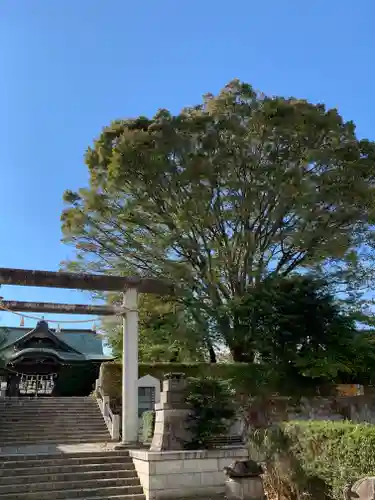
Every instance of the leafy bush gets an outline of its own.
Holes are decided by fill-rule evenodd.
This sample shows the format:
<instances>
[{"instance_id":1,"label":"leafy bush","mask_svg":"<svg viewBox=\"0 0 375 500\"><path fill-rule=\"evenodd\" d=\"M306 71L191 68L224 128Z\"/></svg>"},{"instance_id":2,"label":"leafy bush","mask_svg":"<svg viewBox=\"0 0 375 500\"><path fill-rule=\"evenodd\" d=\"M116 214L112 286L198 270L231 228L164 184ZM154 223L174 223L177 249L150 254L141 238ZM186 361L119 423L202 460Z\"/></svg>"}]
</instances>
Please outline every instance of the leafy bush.
<instances>
[{"instance_id":1,"label":"leafy bush","mask_svg":"<svg viewBox=\"0 0 375 500\"><path fill-rule=\"evenodd\" d=\"M356 424L345 421L310 421L308 422L290 422L277 427L254 431L250 437L252 444L256 445L262 459L266 464L267 472L267 483L271 491L277 491L279 499L297 500L302 496L317 499L342 500L344 486L357 480L366 475L375 476L375 458L374 454L375 440L375 427L368 424Z\"/></svg>"},{"instance_id":2,"label":"leafy bush","mask_svg":"<svg viewBox=\"0 0 375 500\"><path fill-rule=\"evenodd\" d=\"M143 412L142 417L142 441L143 443L147 443L151 441L153 437L155 424L155 411L152 410Z\"/></svg>"},{"instance_id":3,"label":"leafy bush","mask_svg":"<svg viewBox=\"0 0 375 500\"><path fill-rule=\"evenodd\" d=\"M191 412L188 418L187 424L192 435L191 441L185 445L191 449L205 449L213 447L213 440L226 432L235 414L233 402L234 393L229 382L211 377L205 378L191 378L188 380L186 401L191 407Z\"/></svg>"}]
</instances>

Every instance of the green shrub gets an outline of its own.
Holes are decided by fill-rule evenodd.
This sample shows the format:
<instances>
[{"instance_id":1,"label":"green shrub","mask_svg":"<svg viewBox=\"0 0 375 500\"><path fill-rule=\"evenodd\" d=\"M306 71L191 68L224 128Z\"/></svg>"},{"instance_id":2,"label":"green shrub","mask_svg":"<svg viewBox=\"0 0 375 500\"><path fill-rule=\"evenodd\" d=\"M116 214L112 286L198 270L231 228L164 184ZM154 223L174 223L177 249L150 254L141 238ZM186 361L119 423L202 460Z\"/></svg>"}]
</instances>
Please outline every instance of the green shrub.
<instances>
[{"instance_id":1,"label":"green shrub","mask_svg":"<svg viewBox=\"0 0 375 500\"><path fill-rule=\"evenodd\" d=\"M191 412L188 418L187 424L192 436L191 442L186 443L186 447L192 449L206 449L212 447L214 439L226 433L235 414L233 402L234 393L229 383L225 381L211 377L204 378L191 378L188 380L186 401L191 407Z\"/></svg>"},{"instance_id":2,"label":"green shrub","mask_svg":"<svg viewBox=\"0 0 375 500\"><path fill-rule=\"evenodd\" d=\"M142 417L142 442L144 443L148 443L152 440L154 432L155 422L155 411L152 410L143 412Z\"/></svg>"},{"instance_id":3,"label":"green shrub","mask_svg":"<svg viewBox=\"0 0 375 500\"><path fill-rule=\"evenodd\" d=\"M368 424L356 424L345 421L310 421L308 422L289 422L277 427L255 431L251 436L251 441L256 444L267 466L268 473L268 482L272 489L282 493L281 498L290 499L299 498L303 492L314 499L342 500L344 486L357 480L366 475L375 476L375 427Z\"/></svg>"}]
</instances>

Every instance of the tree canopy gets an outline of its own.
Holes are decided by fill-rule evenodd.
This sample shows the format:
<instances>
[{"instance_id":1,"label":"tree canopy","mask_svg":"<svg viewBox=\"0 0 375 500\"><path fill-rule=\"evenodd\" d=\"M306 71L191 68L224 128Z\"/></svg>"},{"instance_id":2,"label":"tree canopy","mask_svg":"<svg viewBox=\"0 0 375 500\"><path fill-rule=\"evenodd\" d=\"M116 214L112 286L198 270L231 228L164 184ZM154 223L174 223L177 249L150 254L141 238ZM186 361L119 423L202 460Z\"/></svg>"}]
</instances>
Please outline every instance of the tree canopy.
<instances>
[{"instance_id":1,"label":"tree canopy","mask_svg":"<svg viewBox=\"0 0 375 500\"><path fill-rule=\"evenodd\" d=\"M75 265L102 271L170 278L185 292L180 299L195 317L205 338L224 343L230 350L235 360L242 361L243 346L238 346L235 333L240 325L230 305L271 276L287 277L295 273L314 272L317 277L324 275L338 293L352 294L355 298L373 282L373 270L374 173L375 143L356 137L354 124L343 120L337 110L293 98L266 96L257 92L248 84L233 80L217 95L206 95L200 105L184 109L177 116L162 108L153 118L142 117L115 121L105 128L85 154L90 176L90 186L75 192L67 191L64 196L67 206L62 215L62 224L66 242L75 245L77 256Z\"/></svg>"},{"instance_id":2,"label":"tree canopy","mask_svg":"<svg viewBox=\"0 0 375 500\"><path fill-rule=\"evenodd\" d=\"M207 348L201 333L185 308L179 303L171 299L150 295L141 295L139 302L139 359L143 362L192 362L205 361L207 357ZM122 321L117 318L106 318L102 325L108 336L108 342L115 357L122 357ZM112 303L118 302L121 304L122 296L111 295L108 300Z\"/></svg>"},{"instance_id":3,"label":"tree canopy","mask_svg":"<svg viewBox=\"0 0 375 500\"><path fill-rule=\"evenodd\" d=\"M236 316L239 326L236 333L236 340L244 351L243 357L254 353L259 361L273 365L275 369L310 377L325 377L333 380L340 374L357 372L359 368L357 361L363 352L356 328L354 318L343 311L333 296L327 283L305 276L292 276L285 278L275 278L267 279L251 289L237 304L231 313Z\"/></svg>"}]
</instances>

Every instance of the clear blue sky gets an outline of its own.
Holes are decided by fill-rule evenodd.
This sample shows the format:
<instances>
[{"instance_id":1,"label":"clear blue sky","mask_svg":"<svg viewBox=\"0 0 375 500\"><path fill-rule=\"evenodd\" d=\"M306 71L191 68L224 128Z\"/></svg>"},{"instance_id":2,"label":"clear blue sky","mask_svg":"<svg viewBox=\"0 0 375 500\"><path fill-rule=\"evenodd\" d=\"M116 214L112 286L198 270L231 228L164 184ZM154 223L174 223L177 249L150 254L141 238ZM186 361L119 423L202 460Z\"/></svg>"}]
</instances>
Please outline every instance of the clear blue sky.
<instances>
[{"instance_id":1,"label":"clear blue sky","mask_svg":"<svg viewBox=\"0 0 375 500\"><path fill-rule=\"evenodd\" d=\"M283 0L223 2L219 0L136 0L2 0L0 4L0 215L0 267L19 267L54 270L72 252L61 243L60 218L63 190L81 187L87 182L87 173L82 159L85 149L110 120L131 115L152 114L161 106L177 112L183 106L197 103L203 93L216 91L236 76L266 93L292 95L337 107L345 117L356 122L359 135L375 139L375 119L373 94L375 37L375 0ZM0 292L6 299L80 302L88 300L82 294L66 291L2 287ZM0 324L18 324L18 320L0 313Z\"/></svg>"}]
</instances>

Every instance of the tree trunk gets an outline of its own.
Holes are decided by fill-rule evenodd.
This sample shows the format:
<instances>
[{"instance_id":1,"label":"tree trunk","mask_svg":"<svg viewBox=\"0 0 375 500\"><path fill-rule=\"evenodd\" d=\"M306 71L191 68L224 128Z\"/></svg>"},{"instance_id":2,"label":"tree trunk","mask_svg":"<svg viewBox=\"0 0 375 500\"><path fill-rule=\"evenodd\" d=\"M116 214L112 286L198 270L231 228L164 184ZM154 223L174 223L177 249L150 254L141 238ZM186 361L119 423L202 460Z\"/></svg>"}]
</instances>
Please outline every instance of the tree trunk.
<instances>
[{"instance_id":1,"label":"tree trunk","mask_svg":"<svg viewBox=\"0 0 375 500\"><path fill-rule=\"evenodd\" d=\"M217 361L216 354L211 344L208 349L209 351L210 364L211 363L216 363Z\"/></svg>"}]
</instances>

